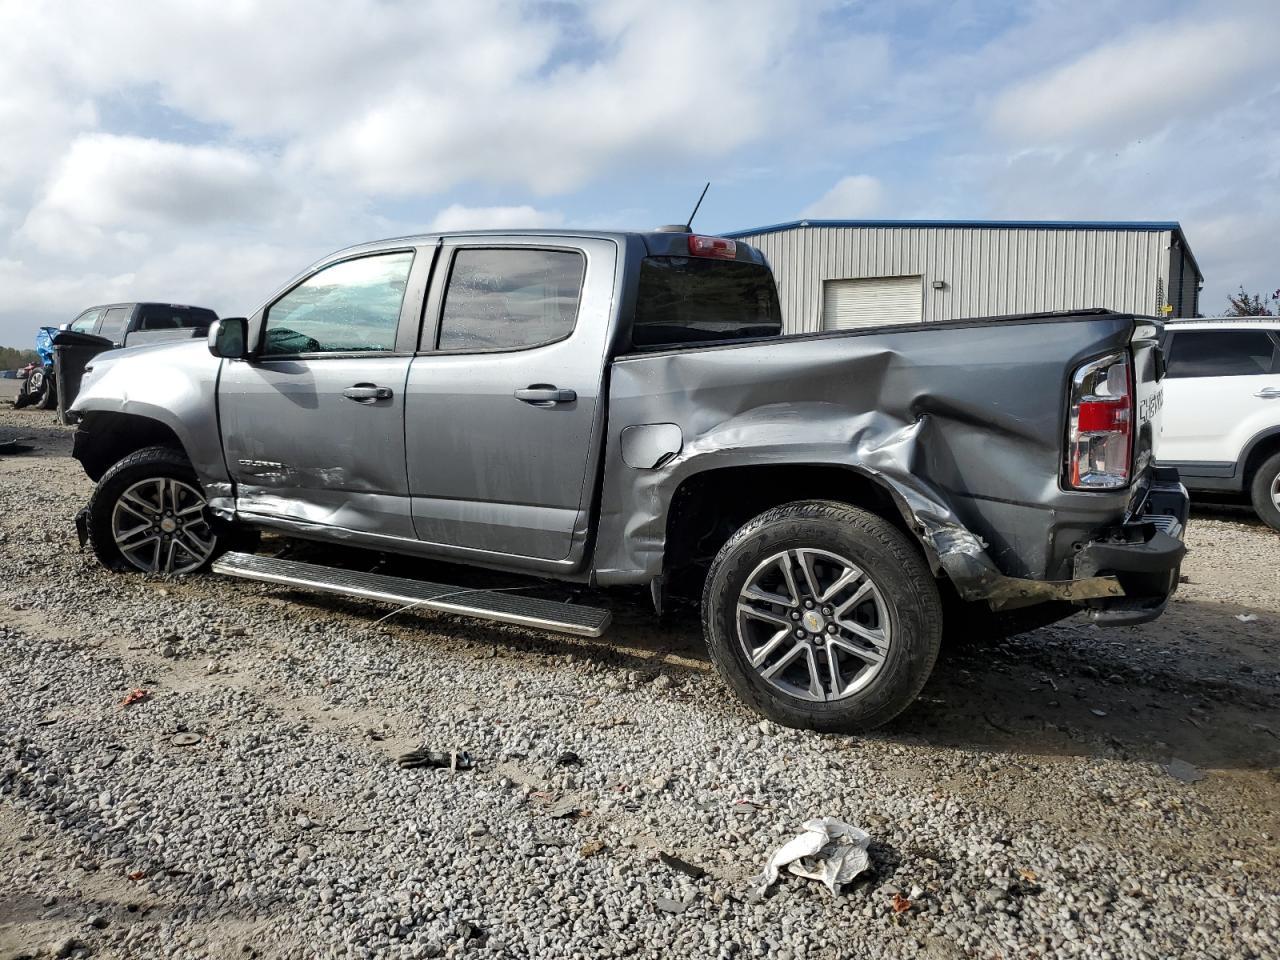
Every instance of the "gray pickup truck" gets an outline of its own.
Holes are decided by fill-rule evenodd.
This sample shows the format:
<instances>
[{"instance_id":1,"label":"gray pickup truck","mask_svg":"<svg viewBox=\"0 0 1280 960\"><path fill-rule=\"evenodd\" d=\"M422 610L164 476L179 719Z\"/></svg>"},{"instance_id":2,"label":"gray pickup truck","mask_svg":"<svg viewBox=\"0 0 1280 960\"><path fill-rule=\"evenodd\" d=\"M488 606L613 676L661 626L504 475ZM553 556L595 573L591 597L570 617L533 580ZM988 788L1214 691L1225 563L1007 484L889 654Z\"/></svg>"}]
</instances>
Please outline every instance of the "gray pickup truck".
<instances>
[{"instance_id":1,"label":"gray pickup truck","mask_svg":"<svg viewBox=\"0 0 1280 960\"><path fill-rule=\"evenodd\" d=\"M659 610L674 596L700 597L707 648L726 681L762 714L786 724L829 730L867 729L890 720L916 697L931 671L945 630L1016 631L1082 610L1100 623L1133 624L1159 616L1177 584L1188 500L1175 472L1155 467L1163 368L1156 321L1099 310L784 336L773 276L759 251L731 240L668 229L654 232L496 232L417 236L353 247L320 261L285 286L251 317L219 320L205 342L144 346L95 357L75 404L75 455L98 486L77 524L103 563L114 570L177 574L200 569L566 632L599 636L610 611L516 593L449 586L232 550L253 529L602 587L647 585Z\"/></svg>"}]
</instances>

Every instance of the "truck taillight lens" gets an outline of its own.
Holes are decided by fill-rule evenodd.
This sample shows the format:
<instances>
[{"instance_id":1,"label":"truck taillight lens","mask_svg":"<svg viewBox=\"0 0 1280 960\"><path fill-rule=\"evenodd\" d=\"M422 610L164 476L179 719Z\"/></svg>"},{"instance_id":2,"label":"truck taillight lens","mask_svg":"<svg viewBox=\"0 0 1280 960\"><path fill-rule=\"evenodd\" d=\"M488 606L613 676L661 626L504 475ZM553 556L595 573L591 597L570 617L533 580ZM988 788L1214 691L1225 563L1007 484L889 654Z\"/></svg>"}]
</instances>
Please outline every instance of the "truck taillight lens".
<instances>
[{"instance_id":1,"label":"truck taillight lens","mask_svg":"<svg viewBox=\"0 0 1280 960\"><path fill-rule=\"evenodd\" d=\"M1127 354L1116 354L1083 364L1072 376L1064 482L1068 488L1083 490L1105 490L1126 487L1130 480L1133 410L1133 391L1131 365Z\"/></svg>"},{"instance_id":2,"label":"truck taillight lens","mask_svg":"<svg viewBox=\"0 0 1280 960\"><path fill-rule=\"evenodd\" d=\"M688 238L688 247L690 256L727 259L736 259L736 241L718 237L691 235Z\"/></svg>"}]
</instances>

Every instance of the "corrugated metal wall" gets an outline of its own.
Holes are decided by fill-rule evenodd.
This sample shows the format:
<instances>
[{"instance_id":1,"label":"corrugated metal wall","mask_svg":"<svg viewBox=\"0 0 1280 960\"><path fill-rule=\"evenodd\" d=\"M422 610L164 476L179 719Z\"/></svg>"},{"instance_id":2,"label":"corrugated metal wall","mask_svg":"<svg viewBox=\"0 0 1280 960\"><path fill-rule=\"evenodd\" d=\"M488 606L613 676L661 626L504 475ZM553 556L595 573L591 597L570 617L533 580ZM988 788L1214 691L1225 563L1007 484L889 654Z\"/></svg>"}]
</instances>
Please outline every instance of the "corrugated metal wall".
<instances>
[{"instance_id":1,"label":"corrugated metal wall","mask_svg":"<svg viewBox=\"0 0 1280 960\"><path fill-rule=\"evenodd\" d=\"M1157 314L1157 288L1168 290L1170 231L999 227L872 226L864 227L814 226L735 236L765 252L777 278L787 333L820 330L824 280L922 274L924 287L923 320L936 321L1029 312L1099 307L1143 314ZM946 285L934 290L934 280Z\"/></svg>"}]
</instances>

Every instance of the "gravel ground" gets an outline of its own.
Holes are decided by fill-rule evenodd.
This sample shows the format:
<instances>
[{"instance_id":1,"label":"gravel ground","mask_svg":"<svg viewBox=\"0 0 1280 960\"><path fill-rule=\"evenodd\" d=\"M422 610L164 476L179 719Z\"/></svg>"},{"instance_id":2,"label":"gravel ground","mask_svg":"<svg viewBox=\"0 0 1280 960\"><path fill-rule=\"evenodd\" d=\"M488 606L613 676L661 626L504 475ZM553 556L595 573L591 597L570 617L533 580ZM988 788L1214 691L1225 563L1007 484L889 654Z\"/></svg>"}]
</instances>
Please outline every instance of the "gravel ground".
<instances>
[{"instance_id":1,"label":"gravel ground","mask_svg":"<svg viewBox=\"0 0 1280 960\"><path fill-rule=\"evenodd\" d=\"M710 669L692 619L659 630L638 603L625 605L606 639L586 642L437 615L402 614L378 624L386 608L208 576L176 580L110 575L77 549L70 519L90 490L51 414L0 407L0 436L34 435L38 449L0 464L0 955L184 956L751 957L789 958L1272 957L1280 956L1280 663L1280 538L1238 512L1195 516L1184 585L1164 619L1138 628L1099 629L1077 619L1008 642L948 651L919 703L884 732L859 738L802 734L762 723L738 704ZM811 816L834 815L871 831L872 871L836 899L817 883L785 876L767 897L752 897L752 880L770 851ZM399 769L393 758L418 746L471 751L474 770ZM1204 776L1186 783L1164 769L1177 758ZM696 878L662 861L662 853L696 865Z\"/></svg>"}]
</instances>

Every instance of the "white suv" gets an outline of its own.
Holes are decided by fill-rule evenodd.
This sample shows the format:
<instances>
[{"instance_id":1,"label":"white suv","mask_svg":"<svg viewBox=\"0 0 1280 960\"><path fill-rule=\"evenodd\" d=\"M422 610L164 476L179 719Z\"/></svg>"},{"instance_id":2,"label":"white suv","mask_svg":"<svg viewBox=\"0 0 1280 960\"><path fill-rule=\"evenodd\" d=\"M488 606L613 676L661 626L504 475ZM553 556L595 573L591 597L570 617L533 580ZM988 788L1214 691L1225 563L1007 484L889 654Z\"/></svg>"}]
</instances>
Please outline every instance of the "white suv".
<instances>
[{"instance_id":1,"label":"white suv","mask_svg":"<svg viewBox=\"0 0 1280 960\"><path fill-rule=\"evenodd\" d=\"M1263 521L1280 531L1280 318L1259 317L1167 321L1163 343L1167 369L1164 385L1163 429L1160 442L1161 463L1176 467L1189 491L1210 498L1248 498Z\"/></svg>"}]
</instances>

